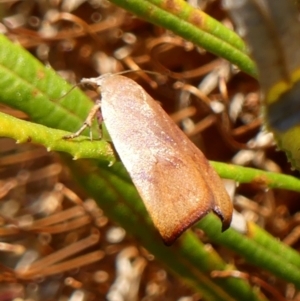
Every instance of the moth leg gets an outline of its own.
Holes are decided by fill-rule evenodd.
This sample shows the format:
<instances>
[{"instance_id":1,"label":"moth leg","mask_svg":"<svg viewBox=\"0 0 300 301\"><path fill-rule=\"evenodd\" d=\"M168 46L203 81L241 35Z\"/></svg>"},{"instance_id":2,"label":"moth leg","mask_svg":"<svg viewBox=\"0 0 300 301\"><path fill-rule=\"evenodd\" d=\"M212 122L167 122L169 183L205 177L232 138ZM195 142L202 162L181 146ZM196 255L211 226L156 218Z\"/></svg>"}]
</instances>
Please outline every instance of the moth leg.
<instances>
[{"instance_id":1,"label":"moth leg","mask_svg":"<svg viewBox=\"0 0 300 301\"><path fill-rule=\"evenodd\" d=\"M75 133L68 135L64 136L63 139L72 139L77 137L87 128L91 129L90 130L90 140L93 140L92 132L91 130L92 122L96 117L96 115L98 115L97 118L99 122L103 120L100 110L101 106L101 101L99 100L97 100L95 104L90 111L86 119L81 127Z\"/></svg>"},{"instance_id":2,"label":"moth leg","mask_svg":"<svg viewBox=\"0 0 300 301\"><path fill-rule=\"evenodd\" d=\"M103 117L102 112L100 108L101 106L100 102L102 101L98 100L97 99L96 104L98 104L99 109L100 110L96 111L96 117L99 127L99 137L101 140L102 136L102 126L104 119L103 121ZM90 132L91 134L91 131Z\"/></svg>"}]
</instances>

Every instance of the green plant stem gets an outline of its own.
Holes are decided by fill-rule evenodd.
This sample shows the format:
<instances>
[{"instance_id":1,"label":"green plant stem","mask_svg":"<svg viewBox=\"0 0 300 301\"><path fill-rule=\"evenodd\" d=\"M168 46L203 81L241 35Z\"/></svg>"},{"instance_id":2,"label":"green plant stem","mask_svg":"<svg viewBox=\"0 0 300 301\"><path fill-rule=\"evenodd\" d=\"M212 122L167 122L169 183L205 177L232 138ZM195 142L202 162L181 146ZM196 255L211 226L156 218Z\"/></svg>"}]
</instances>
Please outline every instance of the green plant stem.
<instances>
[{"instance_id":1,"label":"green plant stem","mask_svg":"<svg viewBox=\"0 0 300 301\"><path fill-rule=\"evenodd\" d=\"M252 60L248 56L244 42L232 31L224 26L219 22L210 17L203 12L191 6L182 0L163 1L159 0L109 0L113 3L152 23L165 28L203 48L217 56L223 57L239 67L243 71L254 77L258 77L256 67Z\"/></svg>"},{"instance_id":2,"label":"green plant stem","mask_svg":"<svg viewBox=\"0 0 300 301\"><path fill-rule=\"evenodd\" d=\"M232 229L229 229L221 234L217 231L216 222L216 217L212 215L208 215L197 224L215 243L222 244L240 254L250 263L265 269L269 271L273 274L289 282L294 283L297 288L300 289L300 280L299 255L281 242L280 244L275 238L267 237L267 234L261 229L249 223L248 228L248 234L243 235ZM295 259L296 263L292 261Z\"/></svg>"},{"instance_id":3,"label":"green plant stem","mask_svg":"<svg viewBox=\"0 0 300 301\"><path fill-rule=\"evenodd\" d=\"M220 176L220 177L234 180L240 183L255 183L259 184L263 188L270 188L285 189L297 192L300 192L300 180L292 176L282 174L278 173L268 172L252 168L238 166L236 165L219 162L215 162L211 161L212 166L214 167Z\"/></svg>"},{"instance_id":4,"label":"green plant stem","mask_svg":"<svg viewBox=\"0 0 300 301\"><path fill-rule=\"evenodd\" d=\"M88 158L96 159L105 164L109 165L113 164L116 160L115 154L111 144L103 140L90 141L88 137L82 136L72 140L64 140L63 136L70 134L69 132L58 130L21 120L0 112L0 136L14 139L19 143L30 141L34 143L42 144L49 150L66 152L72 155L73 159ZM300 180L294 177L278 173L268 172L251 168L218 162L210 161L211 164L221 177L234 180L240 183L251 183L255 182L260 184L264 188L270 188L285 189L293 191L300 192Z\"/></svg>"}]
</instances>

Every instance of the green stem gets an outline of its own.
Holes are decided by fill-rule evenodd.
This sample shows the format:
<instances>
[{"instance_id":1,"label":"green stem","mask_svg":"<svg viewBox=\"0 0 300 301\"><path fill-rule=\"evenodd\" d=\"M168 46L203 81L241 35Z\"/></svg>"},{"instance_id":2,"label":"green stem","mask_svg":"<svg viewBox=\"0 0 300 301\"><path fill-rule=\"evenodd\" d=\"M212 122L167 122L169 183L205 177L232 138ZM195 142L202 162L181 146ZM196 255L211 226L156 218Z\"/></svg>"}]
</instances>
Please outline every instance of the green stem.
<instances>
[{"instance_id":1,"label":"green stem","mask_svg":"<svg viewBox=\"0 0 300 301\"><path fill-rule=\"evenodd\" d=\"M203 12L191 6L182 0L167 0L163 1L159 0L109 0L113 3L152 23L170 30L176 34L194 43L198 46L203 48L217 56L224 58L236 65L243 71L257 78L257 72L256 67L252 60L248 56L244 42L232 31L217 21L207 15Z\"/></svg>"}]
</instances>

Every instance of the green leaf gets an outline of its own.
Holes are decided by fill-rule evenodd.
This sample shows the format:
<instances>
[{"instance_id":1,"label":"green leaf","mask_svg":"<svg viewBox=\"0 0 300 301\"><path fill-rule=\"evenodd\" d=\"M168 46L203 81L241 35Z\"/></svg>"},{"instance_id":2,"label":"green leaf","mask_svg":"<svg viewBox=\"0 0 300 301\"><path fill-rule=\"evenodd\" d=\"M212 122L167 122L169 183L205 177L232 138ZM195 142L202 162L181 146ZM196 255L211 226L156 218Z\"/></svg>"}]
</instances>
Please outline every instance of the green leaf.
<instances>
[{"instance_id":1,"label":"green leaf","mask_svg":"<svg viewBox=\"0 0 300 301\"><path fill-rule=\"evenodd\" d=\"M228 60L239 67L243 71L255 77L257 76L256 66L249 57L244 43L239 36L229 29L203 12L191 6L186 2L181 0L109 0L117 5L152 23L170 30L176 34L188 40L214 54Z\"/></svg>"}]
</instances>

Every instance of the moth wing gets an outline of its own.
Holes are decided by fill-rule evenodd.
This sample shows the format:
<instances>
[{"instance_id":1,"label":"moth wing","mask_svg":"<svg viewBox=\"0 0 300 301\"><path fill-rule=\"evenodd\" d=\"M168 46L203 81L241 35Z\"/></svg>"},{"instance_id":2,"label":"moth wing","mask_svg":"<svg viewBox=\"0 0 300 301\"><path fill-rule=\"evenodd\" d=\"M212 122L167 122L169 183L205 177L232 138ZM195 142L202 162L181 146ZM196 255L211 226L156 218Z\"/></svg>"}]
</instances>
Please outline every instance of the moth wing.
<instances>
[{"instance_id":1,"label":"moth wing","mask_svg":"<svg viewBox=\"0 0 300 301\"><path fill-rule=\"evenodd\" d=\"M164 111L137 83L123 76L112 76L103 78L102 85L102 114L107 128L116 149L122 161L130 175L154 223L166 244L170 244L185 230L191 225L212 210L216 212L226 223L230 223L232 207L228 196L219 177L214 171L202 153L182 132ZM218 188L212 187L212 181L216 181ZM226 214L222 213L223 207L230 208L225 210ZM221 193L215 191L221 189Z\"/></svg>"},{"instance_id":2,"label":"moth wing","mask_svg":"<svg viewBox=\"0 0 300 301\"><path fill-rule=\"evenodd\" d=\"M194 166L178 157L171 157L167 159L156 156L156 161L151 169L151 177L144 178L139 174L136 178L135 183L155 224L164 240L166 244L170 244L185 230L198 220L202 218L212 210L214 206L214 202L213 195L207 184Z\"/></svg>"}]
</instances>

